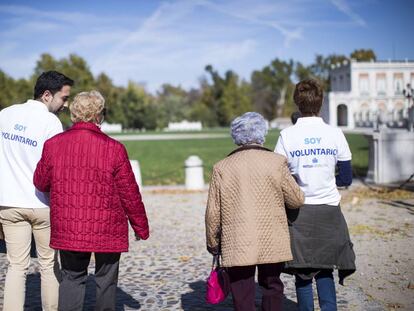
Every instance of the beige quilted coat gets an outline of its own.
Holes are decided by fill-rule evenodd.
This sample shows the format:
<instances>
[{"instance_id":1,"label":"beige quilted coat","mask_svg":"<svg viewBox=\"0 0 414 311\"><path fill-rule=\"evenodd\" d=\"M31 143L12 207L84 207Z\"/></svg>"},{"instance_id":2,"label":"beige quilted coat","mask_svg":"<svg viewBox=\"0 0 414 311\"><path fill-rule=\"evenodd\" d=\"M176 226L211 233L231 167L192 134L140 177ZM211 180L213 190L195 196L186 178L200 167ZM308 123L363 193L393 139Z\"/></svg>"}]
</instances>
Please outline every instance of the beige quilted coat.
<instances>
[{"instance_id":1,"label":"beige quilted coat","mask_svg":"<svg viewBox=\"0 0 414 311\"><path fill-rule=\"evenodd\" d=\"M286 158L266 150L244 150L235 153L222 160L214 166L211 180L205 217L206 225L207 249L214 254L221 248L222 260L222 266L229 267L282 262L292 260L285 205L290 208L298 208L304 204L304 195L290 173L287 164Z\"/></svg>"}]
</instances>

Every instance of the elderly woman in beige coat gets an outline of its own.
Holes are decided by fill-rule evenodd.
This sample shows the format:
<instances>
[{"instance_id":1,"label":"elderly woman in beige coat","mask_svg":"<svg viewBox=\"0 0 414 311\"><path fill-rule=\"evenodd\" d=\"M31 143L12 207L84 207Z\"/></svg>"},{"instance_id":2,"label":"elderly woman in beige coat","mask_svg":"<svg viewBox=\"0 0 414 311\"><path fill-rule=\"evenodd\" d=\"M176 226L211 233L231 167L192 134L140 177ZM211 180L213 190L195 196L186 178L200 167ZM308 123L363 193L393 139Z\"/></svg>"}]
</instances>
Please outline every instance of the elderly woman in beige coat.
<instances>
[{"instance_id":1,"label":"elderly woman in beige coat","mask_svg":"<svg viewBox=\"0 0 414 311\"><path fill-rule=\"evenodd\" d=\"M231 135L236 145L241 146L232 152L224 159L214 165L209 192L206 213L206 225L207 249L211 254L216 255L220 254L222 258L222 266L227 267L235 310L255 311L255 284L254 280L256 265L258 269L258 281L263 290L262 305L262 310L281 310L283 298L283 284L280 279L280 275L284 262L292 260L288 227L285 206L289 208L299 208L304 202L304 195L290 173L287 164L286 158L277 154L263 147L267 130L266 122L260 114L253 112L248 112L234 120L231 125Z\"/></svg>"}]
</instances>

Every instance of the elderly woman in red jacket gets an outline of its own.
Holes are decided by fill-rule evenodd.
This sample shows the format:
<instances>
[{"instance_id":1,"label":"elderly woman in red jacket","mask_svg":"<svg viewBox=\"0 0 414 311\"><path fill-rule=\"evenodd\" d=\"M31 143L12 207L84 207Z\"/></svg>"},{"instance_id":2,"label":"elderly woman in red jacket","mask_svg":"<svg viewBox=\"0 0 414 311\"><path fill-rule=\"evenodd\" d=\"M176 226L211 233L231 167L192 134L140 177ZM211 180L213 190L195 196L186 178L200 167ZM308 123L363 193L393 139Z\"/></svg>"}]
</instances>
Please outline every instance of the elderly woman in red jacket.
<instances>
[{"instance_id":1,"label":"elderly woman in red jacket","mask_svg":"<svg viewBox=\"0 0 414 311\"><path fill-rule=\"evenodd\" d=\"M51 247L60 251L62 275L59 291L59 310L82 310L88 269L92 251L95 255L96 303L96 310L115 310L115 298L119 267L120 253L128 251L128 219L137 238L145 240L150 236L147 218L141 195L133 174L125 147L102 132L99 127L103 120L105 111L104 104L105 100L98 91L78 93L70 107L73 126L63 133L57 135L46 141L41 159L38 164L34 176L34 184L41 191L50 193L51 227Z\"/></svg>"}]
</instances>

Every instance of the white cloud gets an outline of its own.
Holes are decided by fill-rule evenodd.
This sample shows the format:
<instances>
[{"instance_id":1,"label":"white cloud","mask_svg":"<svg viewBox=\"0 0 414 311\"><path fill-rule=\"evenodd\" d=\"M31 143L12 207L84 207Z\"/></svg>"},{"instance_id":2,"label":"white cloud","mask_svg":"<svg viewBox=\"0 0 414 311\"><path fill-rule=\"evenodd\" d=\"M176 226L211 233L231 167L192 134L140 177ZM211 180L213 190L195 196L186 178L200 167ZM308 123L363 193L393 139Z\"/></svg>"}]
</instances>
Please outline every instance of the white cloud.
<instances>
[{"instance_id":1,"label":"white cloud","mask_svg":"<svg viewBox=\"0 0 414 311\"><path fill-rule=\"evenodd\" d=\"M122 57L116 57L108 60L105 66L106 70L116 83L125 84L130 79L137 81L147 81L147 85L150 90L155 91L162 83L180 84L186 87L193 87L197 85L197 77L204 72L204 67L208 64L212 64L215 68L222 67L230 69L238 62L243 62L255 52L256 44L252 39L239 42L211 43L197 44L197 48L170 49L170 51L160 47L148 48L142 51L133 51L133 49Z\"/></svg>"},{"instance_id":2,"label":"white cloud","mask_svg":"<svg viewBox=\"0 0 414 311\"><path fill-rule=\"evenodd\" d=\"M12 16L22 17L28 20L38 19L42 21L49 20L47 21L53 20L70 24L87 23L93 24L106 22L110 22L114 20L121 20L120 18L114 17L108 19L108 16L102 17L96 15L77 12L48 11L36 9L28 6L18 5L0 5L0 13L8 14Z\"/></svg>"},{"instance_id":3,"label":"white cloud","mask_svg":"<svg viewBox=\"0 0 414 311\"><path fill-rule=\"evenodd\" d=\"M0 65L0 69L4 71L12 76L16 78L21 78L23 77L28 78L32 74L39 56L40 55L32 53L29 55L27 55L23 58L19 56L9 56L5 59L1 57Z\"/></svg>"},{"instance_id":4,"label":"white cloud","mask_svg":"<svg viewBox=\"0 0 414 311\"><path fill-rule=\"evenodd\" d=\"M204 64L210 62L214 64L221 65L225 65L230 62L240 61L246 58L253 53L256 48L256 44L254 40L249 39L239 42L231 42L223 44L216 44L205 46L204 53L200 58Z\"/></svg>"},{"instance_id":5,"label":"white cloud","mask_svg":"<svg viewBox=\"0 0 414 311\"><path fill-rule=\"evenodd\" d=\"M58 23L49 22L27 21L23 23L19 23L17 26L10 29L0 31L0 38L9 40L14 40L23 38L34 34L41 33L45 34L49 32L61 30L63 26Z\"/></svg>"},{"instance_id":6,"label":"white cloud","mask_svg":"<svg viewBox=\"0 0 414 311\"><path fill-rule=\"evenodd\" d=\"M107 62L123 53L127 51L129 46L133 44L154 43L154 41L160 43L164 40L168 43L173 36L168 35L169 31L163 28L174 27L175 23L179 22L182 17L191 12L196 2L184 1L186 2L166 3L162 3L151 16L138 25L134 31L130 32L128 36L105 54L101 59Z\"/></svg>"},{"instance_id":7,"label":"white cloud","mask_svg":"<svg viewBox=\"0 0 414 311\"><path fill-rule=\"evenodd\" d=\"M366 26L366 22L357 14L353 11L349 5L346 0L331 0L332 3L337 9L345 14L353 21L358 25L361 26Z\"/></svg>"},{"instance_id":8,"label":"white cloud","mask_svg":"<svg viewBox=\"0 0 414 311\"><path fill-rule=\"evenodd\" d=\"M118 15L108 16L100 15L98 9L96 14L91 14L76 12L46 11L27 6L9 5L0 5L0 14L4 17L2 23L6 26L0 34L0 68L15 76L26 76L31 73L36 61L41 53L50 53L55 57L64 57L71 53L75 53L85 58L95 74L105 71L118 84L126 84L127 80L146 81L152 91L164 82L193 86L197 83L197 78L203 73L205 64L211 64L220 71L230 69L248 74L252 61L261 58L263 54L276 56L283 55L282 51L289 53L298 41L305 41L304 27L324 24L348 26L356 21L362 22L343 0L331 0L337 8L351 17L351 22L319 20L311 20L313 15L309 12L318 5L326 8L330 3L295 0L288 2L264 0L234 0L230 1L200 0L188 1L172 0L162 2L147 16ZM44 35L44 40L40 42L35 38L42 38ZM265 34L265 39L257 37ZM261 64L271 60L266 58ZM263 47L271 51L262 51Z\"/></svg>"},{"instance_id":9,"label":"white cloud","mask_svg":"<svg viewBox=\"0 0 414 311\"><path fill-rule=\"evenodd\" d=\"M152 90L156 84L160 85L162 82L177 83L188 79L184 77L194 74L192 86L196 83L195 77L202 73L204 66L208 63L218 66L229 67L230 64L244 59L253 52L256 46L254 40L248 38L240 40L230 39L220 41L211 29L207 30L203 33L199 33L200 29L177 29L177 25L186 23L190 14L205 1L177 1L179 2L164 3L150 16L123 40L112 49L103 54L94 64L104 67L108 72L113 74L114 80L124 84L129 78L140 80L147 79L157 79L156 83L149 81L148 85ZM125 75L128 70L133 74ZM151 78L158 70L159 74Z\"/></svg>"},{"instance_id":10,"label":"white cloud","mask_svg":"<svg viewBox=\"0 0 414 311\"><path fill-rule=\"evenodd\" d=\"M240 19L250 23L262 26L274 28L284 37L284 46L289 47L290 43L295 40L302 39L302 29L296 27L292 29L289 29L283 26L276 20L271 20L265 18L270 14L269 13L277 11L279 15L283 16L283 14L291 11L291 7L278 4L270 4L256 5L251 2L249 3L244 2L244 5L240 5L237 1L230 4L221 5L208 1L203 1L204 5L217 11L232 17Z\"/></svg>"}]
</instances>

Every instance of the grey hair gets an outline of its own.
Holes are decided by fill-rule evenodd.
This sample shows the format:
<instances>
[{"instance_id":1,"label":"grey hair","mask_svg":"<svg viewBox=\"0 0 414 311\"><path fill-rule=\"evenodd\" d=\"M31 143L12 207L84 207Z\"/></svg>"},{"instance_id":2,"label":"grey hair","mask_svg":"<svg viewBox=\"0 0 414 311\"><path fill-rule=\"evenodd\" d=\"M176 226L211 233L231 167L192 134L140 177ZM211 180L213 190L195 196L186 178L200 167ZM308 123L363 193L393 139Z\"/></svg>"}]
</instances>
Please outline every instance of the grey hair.
<instances>
[{"instance_id":1,"label":"grey hair","mask_svg":"<svg viewBox=\"0 0 414 311\"><path fill-rule=\"evenodd\" d=\"M254 143L259 144L263 144L265 141L265 136L267 135L268 129L267 123L261 114L254 112L247 112L233 120L231 124L231 135L235 144L238 145L244 145Z\"/></svg>"}]
</instances>

